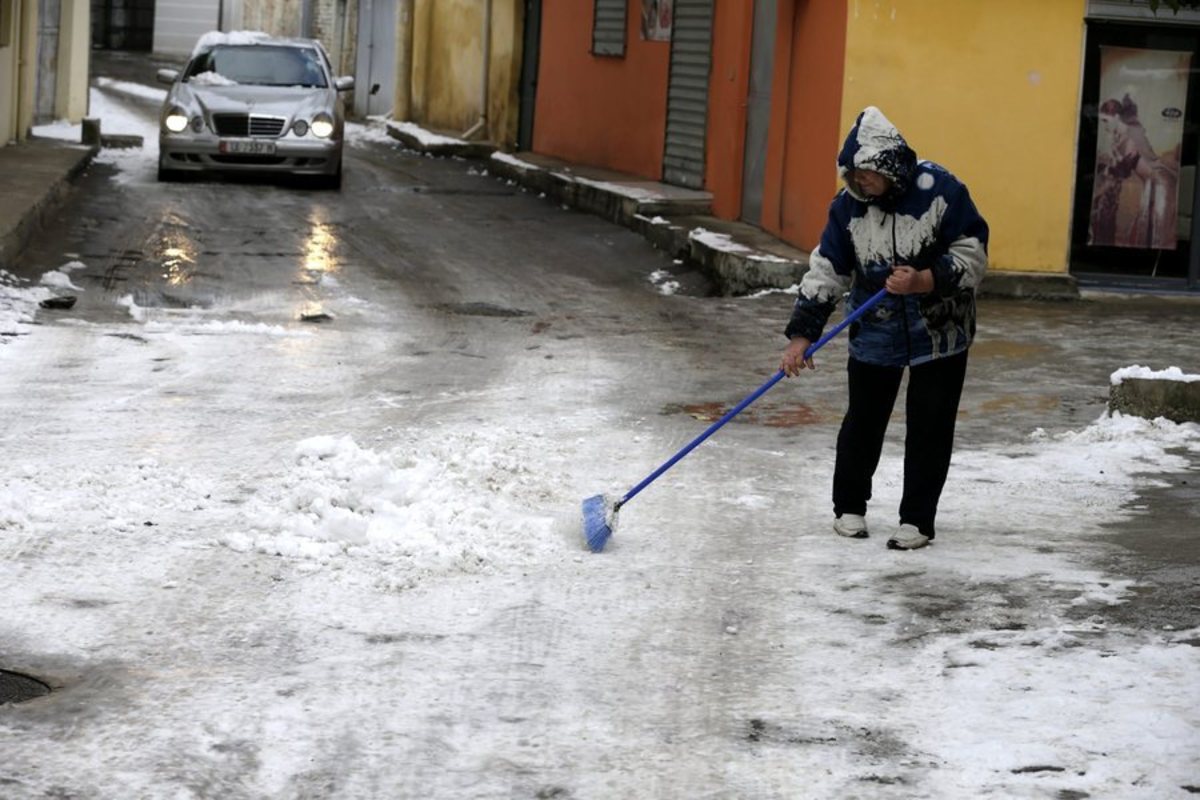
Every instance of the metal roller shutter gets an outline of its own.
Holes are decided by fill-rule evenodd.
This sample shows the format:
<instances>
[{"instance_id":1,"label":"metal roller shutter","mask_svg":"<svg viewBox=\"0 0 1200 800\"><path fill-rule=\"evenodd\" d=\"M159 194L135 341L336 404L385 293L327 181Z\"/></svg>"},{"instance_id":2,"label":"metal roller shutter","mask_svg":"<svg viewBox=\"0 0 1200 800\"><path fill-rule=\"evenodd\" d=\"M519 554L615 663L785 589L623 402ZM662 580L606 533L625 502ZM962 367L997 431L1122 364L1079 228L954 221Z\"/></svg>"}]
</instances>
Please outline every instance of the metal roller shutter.
<instances>
[{"instance_id":1,"label":"metal roller shutter","mask_svg":"<svg viewBox=\"0 0 1200 800\"><path fill-rule=\"evenodd\" d=\"M592 49L593 55L623 57L625 53L626 35L626 13L628 0L595 0Z\"/></svg>"},{"instance_id":2,"label":"metal roller shutter","mask_svg":"<svg viewBox=\"0 0 1200 800\"><path fill-rule=\"evenodd\" d=\"M701 189L704 182L705 144L709 76L711 57L712 25L714 0L675 0L671 46L665 148L663 164L664 182Z\"/></svg>"}]
</instances>

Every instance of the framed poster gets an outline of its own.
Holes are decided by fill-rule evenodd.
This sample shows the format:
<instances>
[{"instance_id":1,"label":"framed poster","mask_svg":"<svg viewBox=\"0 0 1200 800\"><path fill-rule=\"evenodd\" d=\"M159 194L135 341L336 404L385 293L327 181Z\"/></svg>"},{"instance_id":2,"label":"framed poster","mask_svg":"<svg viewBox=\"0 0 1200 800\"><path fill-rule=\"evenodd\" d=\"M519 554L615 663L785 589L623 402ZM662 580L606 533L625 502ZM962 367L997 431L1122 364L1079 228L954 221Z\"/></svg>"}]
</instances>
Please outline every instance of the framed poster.
<instances>
[{"instance_id":1,"label":"framed poster","mask_svg":"<svg viewBox=\"0 0 1200 800\"><path fill-rule=\"evenodd\" d=\"M670 41L672 29L674 0L642 0L641 27L641 39L651 41Z\"/></svg>"},{"instance_id":2,"label":"framed poster","mask_svg":"<svg viewBox=\"0 0 1200 800\"><path fill-rule=\"evenodd\" d=\"M1099 109L1095 176L1088 239L1089 245L1166 250L1176 249L1180 164L1189 75L1192 53L1188 52L1101 46Z\"/></svg>"}]
</instances>

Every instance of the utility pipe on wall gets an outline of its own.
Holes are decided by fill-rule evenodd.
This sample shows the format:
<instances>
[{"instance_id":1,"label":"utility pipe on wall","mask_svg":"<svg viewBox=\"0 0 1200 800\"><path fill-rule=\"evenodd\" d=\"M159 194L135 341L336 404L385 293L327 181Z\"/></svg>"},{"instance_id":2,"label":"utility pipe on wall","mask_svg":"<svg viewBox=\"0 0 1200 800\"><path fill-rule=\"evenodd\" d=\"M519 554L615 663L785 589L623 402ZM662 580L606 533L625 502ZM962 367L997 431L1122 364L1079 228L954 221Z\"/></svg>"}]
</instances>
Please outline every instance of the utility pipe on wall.
<instances>
[{"instance_id":1,"label":"utility pipe on wall","mask_svg":"<svg viewBox=\"0 0 1200 800\"><path fill-rule=\"evenodd\" d=\"M34 122L35 110L36 76L38 33L38 9L36 0L25 0L16 4L18 30L15 43L18 47L17 90L14 112L17 124L16 139L21 142L29 137Z\"/></svg>"},{"instance_id":2,"label":"utility pipe on wall","mask_svg":"<svg viewBox=\"0 0 1200 800\"><path fill-rule=\"evenodd\" d=\"M489 95L492 12L492 0L484 0L484 6L482 26L482 46L483 54L482 65L480 111L480 116L478 120L472 127L462 134L462 139L470 139L481 131L487 136Z\"/></svg>"}]
</instances>

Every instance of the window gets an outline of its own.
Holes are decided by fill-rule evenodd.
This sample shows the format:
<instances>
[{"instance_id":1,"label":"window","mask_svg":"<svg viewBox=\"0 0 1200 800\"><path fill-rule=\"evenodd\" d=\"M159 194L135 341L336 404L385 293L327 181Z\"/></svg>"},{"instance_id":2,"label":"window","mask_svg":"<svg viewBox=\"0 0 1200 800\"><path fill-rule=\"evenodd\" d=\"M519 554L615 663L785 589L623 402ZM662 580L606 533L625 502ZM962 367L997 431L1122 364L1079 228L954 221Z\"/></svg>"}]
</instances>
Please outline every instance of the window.
<instances>
[{"instance_id":1,"label":"window","mask_svg":"<svg viewBox=\"0 0 1200 800\"><path fill-rule=\"evenodd\" d=\"M11 41L13 22L13 13L15 0L0 0L0 47L7 47L11 45Z\"/></svg>"},{"instance_id":2,"label":"window","mask_svg":"<svg viewBox=\"0 0 1200 800\"><path fill-rule=\"evenodd\" d=\"M626 35L626 17L628 0L595 0L592 45L592 55L622 57L625 53Z\"/></svg>"}]
</instances>

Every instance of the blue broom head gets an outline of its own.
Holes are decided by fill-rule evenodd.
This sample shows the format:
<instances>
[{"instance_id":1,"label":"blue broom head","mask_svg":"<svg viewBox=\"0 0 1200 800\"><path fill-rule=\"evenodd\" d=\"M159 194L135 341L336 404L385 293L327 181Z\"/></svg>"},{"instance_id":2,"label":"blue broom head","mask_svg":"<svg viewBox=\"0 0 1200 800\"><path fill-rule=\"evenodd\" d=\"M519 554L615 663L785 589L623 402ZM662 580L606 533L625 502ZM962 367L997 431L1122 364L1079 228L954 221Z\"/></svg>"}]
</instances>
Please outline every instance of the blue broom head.
<instances>
[{"instance_id":1,"label":"blue broom head","mask_svg":"<svg viewBox=\"0 0 1200 800\"><path fill-rule=\"evenodd\" d=\"M601 552L614 531L616 516L615 501L604 495L595 495L584 500L582 504L583 522L583 532L587 545L592 552Z\"/></svg>"}]
</instances>

